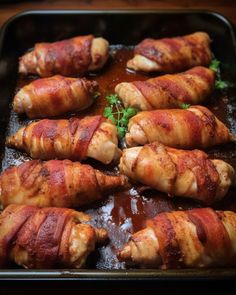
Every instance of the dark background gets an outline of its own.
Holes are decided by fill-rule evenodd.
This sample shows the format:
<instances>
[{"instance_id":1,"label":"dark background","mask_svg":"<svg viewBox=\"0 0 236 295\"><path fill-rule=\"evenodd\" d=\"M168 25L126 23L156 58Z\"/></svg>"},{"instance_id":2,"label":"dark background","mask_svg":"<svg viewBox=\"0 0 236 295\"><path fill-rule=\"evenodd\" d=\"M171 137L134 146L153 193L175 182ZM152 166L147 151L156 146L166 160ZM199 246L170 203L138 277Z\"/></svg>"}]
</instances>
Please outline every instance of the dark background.
<instances>
[{"instance_id":1,"label":"dark background","mask_svg":"<svg viewBox=\"0 0 236 295\"><path fill-rule=\"evenodd\" d=\"M130 294L134 295L142 294L149 295L153 294L157 295L181 295L186 294L193 295L224 294L235 293L235 280L233 281L219 281L205 282L199 281L183 282L148 282L150 281L142 282L137 281L131 282L103 282L97 283L92 281L88 282L71 281L67 282L45 282L41 281L36 283L24 281L19 282L8 282L0 283L0 295L19 294L31 295L58 294L75 294L77 295L82 294L86 295L91 294L114 295L119 295Z\"/></svg>"},{"instance_id":2,"label":"dark background","mask_svg":"<svg viewBox=\"0 0 236 295\"><path fill-rule=\"evenodd\" d=\"M22 0L24 1L16 0L0 0L0 26L10 17L21 11L33 9L103 9L101 10L110 9L178 9L187 9L191 8L196 9L203 9L212 10L218 12L222 14L228 18L236 25L236 0L37 0Z\"/></svg>"}]
</instances>

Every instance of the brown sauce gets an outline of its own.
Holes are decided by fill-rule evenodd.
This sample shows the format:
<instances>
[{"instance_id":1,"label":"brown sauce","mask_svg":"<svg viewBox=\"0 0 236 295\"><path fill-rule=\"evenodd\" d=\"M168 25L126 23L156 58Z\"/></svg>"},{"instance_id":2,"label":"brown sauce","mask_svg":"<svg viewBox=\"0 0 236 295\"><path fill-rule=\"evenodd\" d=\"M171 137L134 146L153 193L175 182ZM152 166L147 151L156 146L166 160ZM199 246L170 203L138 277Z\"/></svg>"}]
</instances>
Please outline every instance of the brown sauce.
<instances>
[{"instance_id":1,"label":"brown sauce","mask_svg":"<svg viewBox=\"0 0 236 295\"><path fill-rule=\"evenodd\" d=\"M88 268L107 269L124 269L125 265L116 259L116 251L121 248L133 232L140 230L144 227L146 219L154 217L157 213L165 211L188 209L202 206L198 203L190 200L179 198L171 198L162 193L155 191L148 190L141 186L133 185L132 189L122 192L117 192L105 197L103 201L98 202L85 208L79 208L92 216L92 222L95 226L107 228L109 235L109 240L107 244L96 251L89 259L88 264ZM104 108L107 104L105 97L108 94L114 93L114 87L119 83L125 81L144 80L150 77L144 74L130 72L126 70L126 61L133 56L132 48L120 46L111 46L111 56L106 66L98 74L90 74L87 78L96 80L99 84L100 97L93 106L79 114L71 114L64 117L76 116L81 117L87 115L102 114ZM208 101L207 105L219 119L223 121L231 130L236 135L235 109L233 109L230 99L230 95L216 91ZM236 170L236 153L235 144L227 144L227 145L210 149L207 151L212 158L220 158L230 163ZM18 151L6 148L3 159L2 166L3 170L12 165L17 165L30 158ZM11 111L7 135L13 134L21 127L30 122L25 116L19 116ZM220 203L215 205L216 209L232 210L236 211L236 189L231 189L225 199ZM118 171L117 167L113 165L105 166L93 160L86 161L99 169L109 173L116 174ZM22 87L38 77L33 76L28 77L19 77L16 90Z\"/></svg>"}]
</instances>

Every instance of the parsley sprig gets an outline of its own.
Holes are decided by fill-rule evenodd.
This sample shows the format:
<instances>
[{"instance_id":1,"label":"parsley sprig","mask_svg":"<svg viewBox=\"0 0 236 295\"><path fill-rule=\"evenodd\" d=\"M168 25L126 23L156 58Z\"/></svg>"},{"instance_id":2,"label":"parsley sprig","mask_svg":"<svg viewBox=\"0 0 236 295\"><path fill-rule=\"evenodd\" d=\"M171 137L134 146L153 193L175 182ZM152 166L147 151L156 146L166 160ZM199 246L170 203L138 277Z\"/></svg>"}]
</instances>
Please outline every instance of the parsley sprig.
<instances>
[{"instance_id":1,"label":"parsley sprig","mask_svg":"<svg viewBox=\"0 0 236 295\"><path fill-rule=\"evenodd\" d=\"M228 86L227 82L222 80L221 77L220 65L221 63L219 60L215 59L214 58L211 62L210 66L208 67L216 73L216 78L215 85L216 89L220 89L222 90L228 87Z\"/></svg>"},{"instance_id":2,"label":"parsley sprig","mask_svg":"<svg viewBox=\"0 0 236 295\"><path fill-rule=\"evenodd\" d=\"M182 103L181 105L180 103L180 108L184 109L188 109L191 105L186 103Z\"/></svg>"},{"instance_id":3,"label":"parsley sprig","mask_svg":"<svg viewBox=\"0 0 236 295\"><path fill-rule=\"evenodd\" d=\"M123 107L120 100L119 99L117 94L111 94L107 96L106 95L106 100L111 105L105 108L103 113L104 117L108 118L109 119L116 125L118 133L119 138L121 139L124 137L127 130L128 123L130 118L134 116L137 112L135 108L130 107L126 108Z\"/></svg>"}]
</instances>

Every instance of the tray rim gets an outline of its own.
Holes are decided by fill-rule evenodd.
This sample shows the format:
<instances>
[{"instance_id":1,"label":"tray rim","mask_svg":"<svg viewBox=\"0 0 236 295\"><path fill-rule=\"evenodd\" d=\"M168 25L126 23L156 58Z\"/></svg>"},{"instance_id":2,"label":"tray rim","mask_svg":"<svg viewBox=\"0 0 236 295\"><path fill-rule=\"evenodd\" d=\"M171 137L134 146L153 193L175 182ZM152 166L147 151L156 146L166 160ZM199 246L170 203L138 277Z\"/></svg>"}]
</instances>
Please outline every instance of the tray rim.
<instances>
[{"instance_id":1,"label":"tray rim","mask_svg":"<svg viewBox=\"0 0 236 295\"><path fill-rule=\"evenodd\" d=\"M204 268L164 270L156 269L101 270L77 269L52 269L48 270L40 269L0 269L0 281L19 280L39 281L44 280L51 281L60 280L65 281L69 280L88 281L102 281L106 280L113 281L135 281L139 280L158 281L181 281L185 280L192 281L199 281L228 280L232 280L236 278L236 267L234 268L212 268L204 269ZM4 36L8 27L9 26L20 18L30 15L42 15L47 14L58 15L66 14L70 15L99 14L103 15L116 14L176 14L196 14L211 15L220 20L227 26L230 32L235 54L236 54L236 39L235 26L228 18L221 14L212 10L200 9L143 9L110 9L106 10L94 9L90 10L86 9L37 9L33 10L26 10L18 13L10 17L0 28L0 59L3 45Z\"/></svg>"},{"instance_id":2,"label":"tray rim","mask_svg":"<svg viewBox=\"0 0 236 295\"><path fill-rule=\"evenodd\" d=\"M11 280L48 280L52 281L57 280L72 280L87 281L91 280L102 281L106 280L113 281L130 281L141 280L152 281L156 280L161 281L199 281L230 280L236 279L236 269L230 268L224 268L218 269L210 268L208 269L187 269L167 270L143 269L121 270L91 270L83 269L79 270L71 269L61 269L47 270L43 269L33 270L18 269L12 270L13 269L0 270L0 281Z\"/></svg>"},{"instance_id":3,"label":"tray rim","mask_svg":"<svg viewBox=\"0 0 236 295\"><path fill-rule=\"evenodd\" d=\"M51 14L55 15L60 14L69 14L73 15L80 14L137 14L178 14L199 14L212 15L219 19L227 25L230 31L231 37L234 44L234 48L236 52L236 40L235 25L226 17L222 14L218 12L212 10L204 9L149 9L109 9L105 10L97 9L90 9L92 10L86 9L33 9L31 10L25 10L18 13L12 16L7 20L3 24L0 28L0 53L1 51L2 39L4 35L6 28L13 22L20 18L28 15L47 14Z\"/></svg>"}]
</instances>

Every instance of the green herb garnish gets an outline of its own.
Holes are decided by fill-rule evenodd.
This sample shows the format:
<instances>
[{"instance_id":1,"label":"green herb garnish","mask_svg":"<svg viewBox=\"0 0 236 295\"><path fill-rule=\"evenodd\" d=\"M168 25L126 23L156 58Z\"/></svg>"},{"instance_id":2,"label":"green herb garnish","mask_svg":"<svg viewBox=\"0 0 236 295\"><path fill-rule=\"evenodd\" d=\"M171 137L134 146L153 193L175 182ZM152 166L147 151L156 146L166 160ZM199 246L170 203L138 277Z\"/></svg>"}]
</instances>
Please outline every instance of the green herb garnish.
<instances>
[{"instance_id":1,"label":"green herb garnish","mask_svg":"<svg viewBox=\"0 0 236 295\"><path fill-rule=\"evenodd\" d=\"M221 78L221 74L220 65L222 63L218 60L217 59L213 59L211 62L210 66L208 67L216 73L216 77L215 86L216 89L220 89L222 90L228 87L228 86L227 82L223 81Z\"/></svg>"},{"instance_id":2,"label":"green herb garnish","mask_svg":"<svg viewBox=\"0 0 236 295\"><path fill-rule=\"evenodd\" d=\"M220 62L219 60L215 59L214 58L211 62L210 66L209 67L210 69L216 72L219 70Z\"/></svg>"},{"instance_id":3,"label":"green herb garnish","mask_svg":"<svg viewBox=\"0 0 236 295\"><path fill-rule=\"evenodd\" d=\"M108 103L112 104L110 105L118 104L119 101L118 96L117 94L111 94L107 96L106 97L106 101L107 99Z\"/></svg>"},{"instance_id":4,"label":"green herb garnish","mask_svg":"<svg viewBox=\"0 0 236 295\"><path fill-rule=\"evenodd\" d=\"M215 87L218 89L224 89L228 87L226 86L228 86L226 82L222 80L217 80L215 83Z\"/></svg>"},{"instance_id":5,"label":"green herb garnish","mask_svg":"<svg viewBox=\"0 0 236 295\"><path fill-rule=\"evenodd\" d=\"M104 117L105 117L109 119L116 125L117 129L118 135L120 139L124 137L127 130L128 123L130 118L134 116L137 112L136 109L132 108L133 107L124 108L119 99L117 94L111 94L107 96L106 95L106 100L111 105L105 108L103 113Z\"/></svg>"},{"instance_id":6,"label":"green herb garnish","mask_svg":"<svg viewBox=\"0 0 236 295\"><path fill-rule=\"evenodd\" d=\"M183 109L188 109L191 105L186 103L182 103L181 105L180 103L180 107Z\"/></svg>"}]
</instances>

